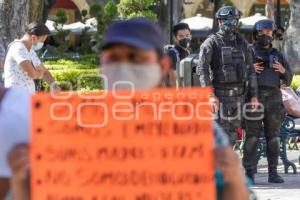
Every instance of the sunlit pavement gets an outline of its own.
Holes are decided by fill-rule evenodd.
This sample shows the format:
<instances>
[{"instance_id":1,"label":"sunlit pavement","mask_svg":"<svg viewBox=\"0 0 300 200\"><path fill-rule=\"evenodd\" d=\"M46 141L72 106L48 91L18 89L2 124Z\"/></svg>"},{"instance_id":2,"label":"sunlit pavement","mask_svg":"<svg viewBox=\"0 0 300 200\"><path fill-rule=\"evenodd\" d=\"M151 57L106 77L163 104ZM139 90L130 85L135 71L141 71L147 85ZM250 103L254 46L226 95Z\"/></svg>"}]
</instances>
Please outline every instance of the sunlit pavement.
<instances>
[{"instance_id":1,"label":"sunlit pavement","mask_svg":"<svg viewBox=\"0 0 300 200\"><path fill-rule=\"evenodd\" d=\"M279 172L283 177L286 183L282 184L268 184L267 162L265 158L262 159L259 163L258 174L256 174L256 183L253 188L257 195L259 200L300 200L300 168L298 158L300 154L300 151L289 151L288 154L288 158L297 165L298 174L293 174L291 168L289 174L284 174L284 171L283 166L281 163L278 169Z\"/></svg>"}]
</instances>

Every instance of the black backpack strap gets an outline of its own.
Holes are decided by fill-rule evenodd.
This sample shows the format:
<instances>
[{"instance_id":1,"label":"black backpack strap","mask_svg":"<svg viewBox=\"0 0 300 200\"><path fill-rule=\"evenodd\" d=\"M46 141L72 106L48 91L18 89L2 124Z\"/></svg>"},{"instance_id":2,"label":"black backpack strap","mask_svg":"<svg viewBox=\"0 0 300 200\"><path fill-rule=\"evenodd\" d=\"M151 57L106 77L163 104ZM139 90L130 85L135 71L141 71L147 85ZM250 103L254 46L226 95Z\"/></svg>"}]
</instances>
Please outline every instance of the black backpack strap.
<instances>
[{"instance_id":1,"label":"black backpack strap","mask_svg":"<svg viewBox=\"0 0 300 200\"><path fill-rule=\"evenodd\" d=\"M174 47L173 47L169 49L169 51L173 51L175 53L177 61L176 63L180 62L180 55L178 50Z\"/></svg>"}]
</instances>

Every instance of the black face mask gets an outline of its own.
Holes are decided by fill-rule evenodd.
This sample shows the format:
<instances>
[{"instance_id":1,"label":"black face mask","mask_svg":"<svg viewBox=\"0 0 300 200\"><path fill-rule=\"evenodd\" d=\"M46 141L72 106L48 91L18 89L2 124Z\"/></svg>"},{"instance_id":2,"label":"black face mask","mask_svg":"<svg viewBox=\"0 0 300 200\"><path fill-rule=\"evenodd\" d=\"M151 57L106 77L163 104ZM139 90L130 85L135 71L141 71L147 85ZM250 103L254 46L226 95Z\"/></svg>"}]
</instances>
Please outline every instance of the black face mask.
<instances>
[{"instance_id":1,"label":"black face mask","mask_svg":"<svg viewBox=\"0 0 300 200\"><path fill-rule=\"evenodd\" d=\"M271 37L267 35L263 34L265 35L258 35L257 38L257 43L262 46L266 46L271 44L273 40L273 37Z\"/></svg>"},{"instance_id":2,"label":"black face mask","mask_svg":"<svg viewBox=\"0 0 300 200\"><path fill-rule=\"evenodd\" d=\"M225 33L235 33L237 28L235 25L225 25L224 24L220 25L221 32L222 31Z\"/></svg>"},{"instance_id":3,"label":"black face mask","mask_svg":"<svg viewBox=\"0 0 300 200\"><path fill-rule=\"evenodd\" d=\"M184 48L189 48L190 47L191 39L187 38L182 38L184 39L179 40L179 45Z\"/></svg>"}]
</instances>

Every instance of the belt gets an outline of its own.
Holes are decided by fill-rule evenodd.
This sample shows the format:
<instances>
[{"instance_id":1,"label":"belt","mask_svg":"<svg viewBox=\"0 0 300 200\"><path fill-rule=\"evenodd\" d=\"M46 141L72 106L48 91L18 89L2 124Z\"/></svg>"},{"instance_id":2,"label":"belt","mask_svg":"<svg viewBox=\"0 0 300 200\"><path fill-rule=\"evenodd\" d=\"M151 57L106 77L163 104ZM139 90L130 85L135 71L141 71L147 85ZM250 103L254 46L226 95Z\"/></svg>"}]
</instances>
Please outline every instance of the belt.
<instances>
[{"instance_id":1,"label":"belt","mask_svg":"<svg viewBox=\"0 0 300 200\"><path fill-rule=\"evenodd\" d=\"M243 88L234 88L232 89L215 89L215 94L218 96L239 96L244 94L245 93L245 89Z\"/></svg>"}]
</instances>

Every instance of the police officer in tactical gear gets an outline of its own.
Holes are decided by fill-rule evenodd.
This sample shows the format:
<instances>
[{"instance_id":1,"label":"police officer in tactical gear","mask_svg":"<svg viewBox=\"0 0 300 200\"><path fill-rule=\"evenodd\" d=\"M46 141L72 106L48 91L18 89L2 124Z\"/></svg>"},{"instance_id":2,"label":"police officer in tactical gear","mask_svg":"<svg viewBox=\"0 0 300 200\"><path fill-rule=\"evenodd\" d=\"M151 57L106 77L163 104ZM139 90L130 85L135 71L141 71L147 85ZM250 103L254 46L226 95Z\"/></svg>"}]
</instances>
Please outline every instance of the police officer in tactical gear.
<instances>
[{"instance_id":1,"label":"police officer in tactical gear","mask_svg":"<svg viewBox=\"0 0 300 200\"><path fill-rule=\"evenodd\" d=\"M254 64L257 75L258 87L258 95L262 108L258 109L257 112L247 113L246 126L246 139L244 147L244 151L243 164L246 170L246 175L254 181L254 175L256 167L256 155L258 139L262 131L263 130L267 145L267 153L269 176L268 181L271 183L282 183L285 181L277 174L277 168L280 149L280 141L279 136L280 132L280 128L285 116L285 110L284 110L280 88L282 85L289 86L292 78L292 73L288 64L282 54L276 49L272 47L272 42L274 38L274 23L269 20L262 20L255 23L253 34L255 42L251 48L255 64Z\"/></svg>"},{"instance_id":2,"label":"police officer in tactical gear","mask_svg":"<svg viewBox=\"0 0 300 200\"><path fill-rule=\"evenodd\" d=\"M214 96L211 97L211 100L214 105L214 109L218 116L218 121L219 123L229 135L232 144L236 144L237 130L241 125L243 109L245 98L246 90L248 87L251 98L251 104L253 111L258 107L257 92L257 83L255 71L250 50L245 40L237 31L238 22L240 17L240 12L235 7L229 6L221 8L216 14L219 24L219 31L215 34L210 35L205 41L200 48L199 61L196 71L202 87L211 86L214 88Z\"/></svg>"}]
</instances>

